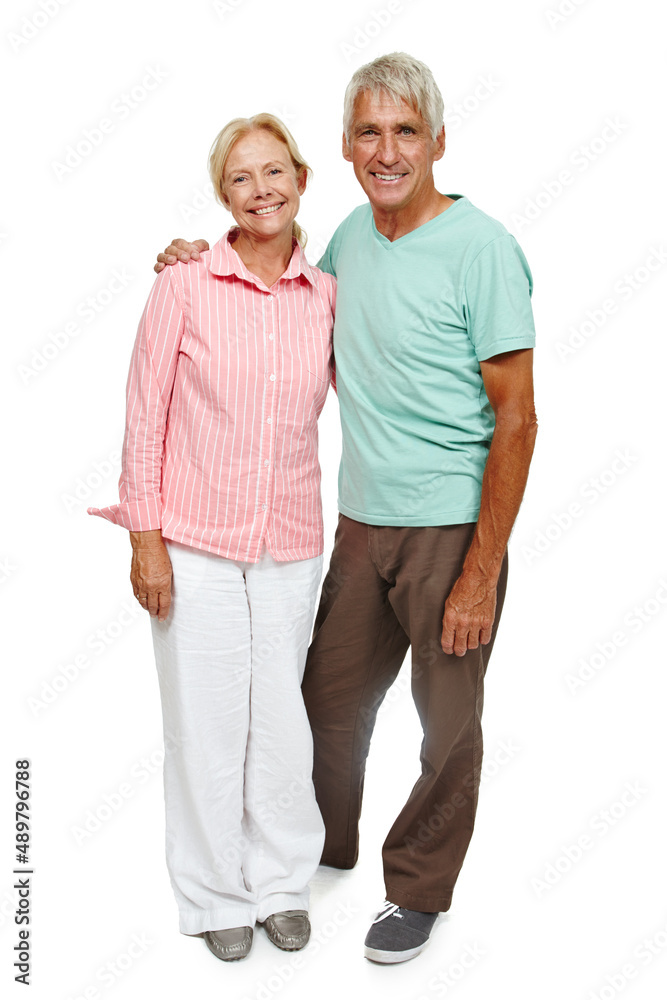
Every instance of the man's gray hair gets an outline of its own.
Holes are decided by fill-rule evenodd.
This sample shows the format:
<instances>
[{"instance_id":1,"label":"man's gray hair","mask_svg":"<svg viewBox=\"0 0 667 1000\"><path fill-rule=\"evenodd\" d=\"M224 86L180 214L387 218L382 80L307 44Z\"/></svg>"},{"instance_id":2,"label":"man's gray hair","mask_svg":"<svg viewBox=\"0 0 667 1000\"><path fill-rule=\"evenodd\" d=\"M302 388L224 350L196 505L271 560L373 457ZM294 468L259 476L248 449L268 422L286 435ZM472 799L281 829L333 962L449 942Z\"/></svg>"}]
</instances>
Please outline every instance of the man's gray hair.
<instances>
[{"instance_id":1,"label":"man's gray hair","mask_svg":"<svg viewBox=\"0 0 667 1000\"><path fill-rule=\"evenodd\" d=\"M364 91L370 91L375 98L384 91L398 104L403 101L419 112L428 125L434 140L444 123L444 104L442 96L431 71L425 64L404 52L394 52L380 57L360 67L353 75L347 87L344 102L344 130L347 141L350 142L356 100Z\"/></svg>"}]
</instances>

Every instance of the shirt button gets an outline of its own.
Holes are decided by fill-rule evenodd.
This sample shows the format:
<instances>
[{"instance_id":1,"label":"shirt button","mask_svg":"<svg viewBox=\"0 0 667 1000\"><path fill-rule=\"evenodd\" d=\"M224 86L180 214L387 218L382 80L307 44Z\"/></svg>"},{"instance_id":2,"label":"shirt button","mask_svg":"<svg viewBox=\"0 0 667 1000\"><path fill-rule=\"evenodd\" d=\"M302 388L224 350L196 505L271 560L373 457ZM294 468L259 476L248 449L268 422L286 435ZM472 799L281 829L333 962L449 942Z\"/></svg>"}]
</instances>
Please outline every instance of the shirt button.
<instances>
[{"instance_id":1,"label":"shirt button","mask_svg":"<svg viewBox=\"0 0 667 1000\"><path fill-rule=\"evenodd\" d=\"M264 463L264 465L265 467L269 465L269 460L265 460Z\"/></svg>"},{"instance_id":2,"label":"shirt button","mask_svg":"<svg viewBox=\"0 0 667 1000\"><path fill-rule=\"evenodd\" d=\"M267 419L267 423L269 423L269 425L272 421L272 418L270 417L268 418Z\"/></svg>"},{"instance_id":3,"label":"shirt button","mask_svg":"<svg viewBox=\"0 0 667 1000\"><path fill-rule=\"evenodd\" d=\"M273 334L269 334L268 338L271 342L274 338L274 336Z\"/></svg>"},{"instance_id":4,"label":"shirt button","mask_svg":"<svg viewBox=\"0 0 667 1000\"><path fill-rule=\"evenodd\" d=\"M276 379L276 378L275 374L271 374L269 378L270 378L271 381L275 381Z\"/></svg>"},{"instance_id":5,"label":"shirt button","mask_svg":"<svg viewBox=\"0 0 667 1000\"><path fill-rule=\"evenodd\" d=\"M266 504L262 504L262 510L266 510L267 509L267 505Z\"/></svg>"}]
</instances>

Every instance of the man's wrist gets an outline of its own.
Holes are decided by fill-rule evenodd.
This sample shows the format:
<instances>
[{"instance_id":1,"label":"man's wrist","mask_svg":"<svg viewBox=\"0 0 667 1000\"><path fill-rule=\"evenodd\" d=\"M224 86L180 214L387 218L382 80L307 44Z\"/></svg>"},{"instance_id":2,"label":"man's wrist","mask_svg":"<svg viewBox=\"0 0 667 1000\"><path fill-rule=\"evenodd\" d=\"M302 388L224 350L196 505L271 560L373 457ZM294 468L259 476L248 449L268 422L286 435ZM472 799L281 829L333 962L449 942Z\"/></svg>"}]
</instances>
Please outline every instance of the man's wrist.
<instances>
[{"instance_id":1,"label":"man's wrist","mask_svg":"<svg viewBox=\"0 0 667 1000\"><path fill-rule=\"evenodd\" d=\"M480 546L473 541L471 547L466 556L461 573L461 579L468 583L489 584L493 586L497 584L501 571L504 553L493 553L483 552Z\"/></svg>"}]
</instances>

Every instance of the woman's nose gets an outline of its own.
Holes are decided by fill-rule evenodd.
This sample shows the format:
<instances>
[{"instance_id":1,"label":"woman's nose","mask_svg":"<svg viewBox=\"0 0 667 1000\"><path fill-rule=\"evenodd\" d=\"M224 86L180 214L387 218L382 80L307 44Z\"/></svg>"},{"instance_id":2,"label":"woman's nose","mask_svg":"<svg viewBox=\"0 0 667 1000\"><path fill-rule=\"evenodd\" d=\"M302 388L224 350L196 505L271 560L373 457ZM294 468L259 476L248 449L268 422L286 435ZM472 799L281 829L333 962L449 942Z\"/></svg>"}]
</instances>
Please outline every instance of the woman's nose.
<instances>
[{"instance_id":1,"label":"woman's nose","mask_svg":"<svg viewBox=\"0 0 667 1000\"><path fill-rule=\"evenodd\" d=\"M255 183L253 190L253 197L257 199L262 199L269 196L274 192L271 185L265 178Z\"/></svg>"}]
</instances>

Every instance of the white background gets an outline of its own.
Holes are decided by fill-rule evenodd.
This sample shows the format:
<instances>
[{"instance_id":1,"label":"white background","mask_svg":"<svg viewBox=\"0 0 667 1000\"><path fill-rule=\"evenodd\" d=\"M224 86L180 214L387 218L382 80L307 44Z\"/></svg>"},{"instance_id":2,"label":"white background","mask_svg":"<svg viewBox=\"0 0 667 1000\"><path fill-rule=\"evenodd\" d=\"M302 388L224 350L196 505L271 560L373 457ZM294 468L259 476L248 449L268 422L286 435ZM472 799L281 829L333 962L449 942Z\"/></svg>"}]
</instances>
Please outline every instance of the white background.
<instances>
[{"instance_id":1,"label":"white background","mask_svg":"<svg viewBox=\"0 0 667 1000\"><path fill-rule=\"evenodd\" d=\"M33 771L32 998L180 996L273 997L517 998L655 998L663 994L667 971L664 758L664 631L667 573L663 508L664 250L664 52L657 8L650 0L571 0L445 3L432 0L310 2L134 0L43 0L2 5L3 205L0 219L5 358L1 387L5 449L1 557L4 684L0 796L4 799L0 867L0 975L11 982L14 943L13 764L29 756ZM164 863L160 709L148 620L133 609L127 533L85 513L86 506L115 502L124 419L124 386L137 322L151 285L154 256L176 235L216 241L232 220L207 194L206 158L212 138L230 118L270 109L287 122L316 173L300 212L314 261L336 225L364 197L340 151L342 97L349 75L364 61L394 50L406 50L431 65L447 104L448 152L436 167L439 190L464 194L516 234L534 273L538 442L526 497L511 541L509 595L487 679L484 776L476 830L452 903L422 957L401 967L376 967L363 959L363 937L383 897L379 846L417 775L420 733L404 670L381 711L368 768L360 861L353 873L322 872L313 883L313 941L296 962L270 944L259 928L251 957L231 966L215 960L201 940L182 937ZM320 423L328 554L334 529L339 435L333 393ZM106 117L112 125L100 142L65 172L57 166ZM125 287L111 297L105 291L115 271L124 272ZM151 69L153 90L134 92ZM99 311L90 321L84 305L91 295Z\"/></svg>"}]
</instances>

